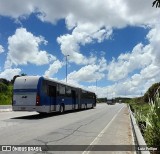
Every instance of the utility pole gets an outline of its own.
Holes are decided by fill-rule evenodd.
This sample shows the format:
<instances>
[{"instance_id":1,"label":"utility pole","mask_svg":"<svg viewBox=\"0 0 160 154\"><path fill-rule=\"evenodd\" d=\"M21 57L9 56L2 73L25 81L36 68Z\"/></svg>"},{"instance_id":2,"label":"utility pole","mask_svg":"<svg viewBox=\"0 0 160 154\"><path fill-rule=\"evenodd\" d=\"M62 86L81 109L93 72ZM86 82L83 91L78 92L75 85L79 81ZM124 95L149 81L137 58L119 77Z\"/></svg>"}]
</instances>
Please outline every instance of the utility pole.
<instances>
[{"instance_id":1,"label":"utility pole","mask_svg":"<svg viewBox=\"0 0 160 154\"><path fill-rule=\"evenodd\" d=\"M69 55L64 56L66 57L66 84L67 82L67 74L68 76L67 67L67 63L68 59L67 58Z\"/></svg>"}]
</instances>

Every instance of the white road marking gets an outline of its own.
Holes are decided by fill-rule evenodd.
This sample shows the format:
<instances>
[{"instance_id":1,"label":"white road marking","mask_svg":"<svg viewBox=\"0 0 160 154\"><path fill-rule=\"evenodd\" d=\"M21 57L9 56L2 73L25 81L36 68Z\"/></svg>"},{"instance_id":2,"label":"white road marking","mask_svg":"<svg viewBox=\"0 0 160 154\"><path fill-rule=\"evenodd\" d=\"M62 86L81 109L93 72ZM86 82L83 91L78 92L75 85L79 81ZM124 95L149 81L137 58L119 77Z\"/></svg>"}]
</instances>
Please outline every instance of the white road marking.
<instances>
[{"instance_id":1,"label":"white road marking","mask_svg":"<svg viewBox=\"0 0 160 154\"><path fill-rule=\"evenodd\" d=\"M89 154L90 153L89 149L90 151L91 146L96 144L98 141L103 135L107 129L111 124L119 113L124 107L123 105L121 108L117 113L118 114L115 114L113 118L111 120L105 127L98 135L90 144L82 154Z\"/></svg>"}]
</instances>

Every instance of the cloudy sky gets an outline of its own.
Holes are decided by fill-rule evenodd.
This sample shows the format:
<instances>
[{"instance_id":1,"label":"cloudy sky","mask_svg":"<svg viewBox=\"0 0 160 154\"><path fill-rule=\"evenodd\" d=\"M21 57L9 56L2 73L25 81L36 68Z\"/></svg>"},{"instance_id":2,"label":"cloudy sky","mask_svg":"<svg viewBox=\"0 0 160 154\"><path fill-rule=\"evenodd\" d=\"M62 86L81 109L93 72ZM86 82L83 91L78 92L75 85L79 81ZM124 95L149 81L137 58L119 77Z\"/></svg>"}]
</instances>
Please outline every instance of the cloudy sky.
<instances>
[{"instance_id":1,"label":"cloudy sky","mask_svg":"<svg viewBox=\"0 0 160 154\"><path fill-rule=\"evenodd\" d=\"M0 78L12 79L14 75L21 74L45 76L66 82L66 60L65 56L68 55L68 83L97 92L98 97L115 97L120 96L133 97L143 95L150 85L156 82L160 82L160 9L152 6L152 0L76 0L11 0L0 0Z\"/></svg>"}]
</instances>

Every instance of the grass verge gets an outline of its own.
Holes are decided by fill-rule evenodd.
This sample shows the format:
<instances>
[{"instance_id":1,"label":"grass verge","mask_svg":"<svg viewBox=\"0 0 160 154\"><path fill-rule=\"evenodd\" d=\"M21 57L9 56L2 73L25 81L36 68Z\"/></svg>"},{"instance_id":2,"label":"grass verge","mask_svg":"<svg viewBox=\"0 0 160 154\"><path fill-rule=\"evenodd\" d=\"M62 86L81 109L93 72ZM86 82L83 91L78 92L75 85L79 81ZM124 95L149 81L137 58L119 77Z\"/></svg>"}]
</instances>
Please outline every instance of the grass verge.
<instances>
[{"instance_id":1,"label":"grass verge","mask_svg":"<svg viewBox=\"0 0 160 154\"><path fill-rule=\"evenodd\" d=\"M139 103L137 102L133 99L127 103L129 104L131 109L135 116L137 123L138 124L144 138L148 146L156 147L160 147L160 97L158 93L156 93L154 100L155 101L149 100L149 102L147 103ZM155 151L154 154L159 154L160 152L160 151Z\"/></svg>"}]
</instances>

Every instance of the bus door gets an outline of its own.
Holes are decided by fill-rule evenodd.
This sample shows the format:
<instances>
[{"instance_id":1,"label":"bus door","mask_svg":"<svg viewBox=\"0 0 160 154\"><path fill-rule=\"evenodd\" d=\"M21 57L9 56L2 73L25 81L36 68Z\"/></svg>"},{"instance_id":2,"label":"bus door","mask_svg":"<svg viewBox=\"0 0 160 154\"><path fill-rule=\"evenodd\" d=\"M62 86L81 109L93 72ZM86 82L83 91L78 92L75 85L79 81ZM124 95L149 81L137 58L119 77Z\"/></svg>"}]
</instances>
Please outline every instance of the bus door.
<instances>
[{"instance_id":1,"label":"bus door","mask_svg":"<svg viewBox=\"0 0 160 154\"><path fill-rule=\"evenodd\" d=\"M81 103L82 99L81 97L82 93L81 95L82 91L81 89L78 89L78 109L81 109Z\"/></svg>"},{"instance_id":2,"label":"bus door","mask_svg":"<svg viewBox=\"0 0 160 154\"><path fill-rule=\"evenodd\" d=\"M75 109L76 107L76 94L75 90L73 90L71 91L72 95L72 109Z\"/></svg>"},{"instance_id":3,"label":"bus door","mask_svg":"<svg viewBox=\"0 0 160 154\"><path fill-rule=\"evenodd\" d=\"M48 87L49 99L50 109L51 111L55 110L56 100L56 86L49 85Z\"/></svg>"}]
</instances>

